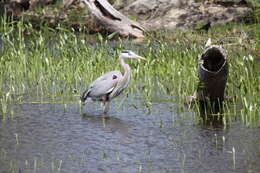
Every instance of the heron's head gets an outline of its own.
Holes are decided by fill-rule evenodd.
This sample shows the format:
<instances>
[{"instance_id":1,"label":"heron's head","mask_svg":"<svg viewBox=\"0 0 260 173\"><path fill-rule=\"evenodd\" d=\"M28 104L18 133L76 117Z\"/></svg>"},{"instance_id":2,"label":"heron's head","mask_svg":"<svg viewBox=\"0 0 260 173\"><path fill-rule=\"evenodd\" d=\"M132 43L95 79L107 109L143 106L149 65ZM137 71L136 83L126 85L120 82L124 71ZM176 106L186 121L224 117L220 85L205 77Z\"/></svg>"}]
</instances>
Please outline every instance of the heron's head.
<instances>
[{"instance_id":1,"label":"heron's head","mask_svg":"<svg viewBox=\"0 0 260 173\"><path fill-rule=\"evenodd\" d=\"M145 60L145 58L141 56L137 55L137 54L130 50L123 50L120 55L120 58L124 58L125 60L125 58L140 59Z\"/></svg>"}]
</instances>

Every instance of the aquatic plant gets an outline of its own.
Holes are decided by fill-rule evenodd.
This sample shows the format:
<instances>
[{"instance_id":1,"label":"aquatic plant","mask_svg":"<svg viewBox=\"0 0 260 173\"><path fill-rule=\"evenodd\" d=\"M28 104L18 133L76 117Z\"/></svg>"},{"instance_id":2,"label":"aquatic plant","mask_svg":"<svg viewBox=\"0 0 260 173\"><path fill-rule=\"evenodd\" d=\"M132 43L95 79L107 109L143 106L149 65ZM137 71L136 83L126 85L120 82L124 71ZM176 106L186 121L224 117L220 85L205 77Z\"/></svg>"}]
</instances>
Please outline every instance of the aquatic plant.
<instances>
[{"instance_id":1,"label":"aquatic plant","mask_svg":"<svg viewBox=\"0 0 260 173\"><path fill-rule=\"evenodd\" d=\"M142 99L143 104L149 108L152 104L160 99L166 98L178 106L174 107L174 111L179 112L186 111L183 105L186 96L191 95L196 91L198 82L197 71L197 64L198 56L203 50L206 41L210 36L215 44L222 44L227 52L230 69L226 93L231 99L225 105L225 113L226 119L232 119L233 116L240 117L246 125L259 125L260 117L257 111L260 102L258 97L260 88L259 68L259 64L256 59L257 58L256 35L260 33L250 26L233 24L222 27L215 27L207 33L201 32L189 32L177 31L174 33L167 32L161 33L153 33L147 36L149 39L142 43L137 43L120 40L114 41L107 38L98 39L93 41L93 36L85 35L59 26L54 29L45 26L41 26L40 30L36 30L28 23L21 21L9 21L6 19L2 19L0 25L0 86L1 90L0 97L2 115L8 115L8 111L11 112L13 103L29 102L60 102L65 104L69 102L78 103L79 96L92 80L104 73L116 69L120 69L118 62L118 53L123 49L132 49L149 60L144 63L136 63L131 60L132 72L132 79L127 92L128 93ZM120 105L123 103L119 100Z\"/></svg>"}]
</instances>

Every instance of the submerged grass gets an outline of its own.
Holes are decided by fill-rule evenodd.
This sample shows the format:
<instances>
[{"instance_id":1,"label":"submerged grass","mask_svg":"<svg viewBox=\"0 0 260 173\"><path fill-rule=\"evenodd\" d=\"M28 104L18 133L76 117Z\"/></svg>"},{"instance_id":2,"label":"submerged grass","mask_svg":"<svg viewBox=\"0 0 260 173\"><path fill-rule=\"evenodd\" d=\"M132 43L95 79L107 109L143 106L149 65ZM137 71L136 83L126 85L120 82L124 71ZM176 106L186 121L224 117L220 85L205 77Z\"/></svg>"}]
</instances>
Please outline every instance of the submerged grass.
<instances>
[{"instance_id":1,"label":"submerged grass","mask_svg":"<svg viewBox=\"0 0 260 173\"><path fill-rule=\"evenodd\" d=\"M54 30L45 26L39 31L34 30L30 24L21 22L6 22L6 18L1 20L0 27L0 86L1 88L0 99L1 104L0 109L4 119L12 112L11 103L25 101L28 97L35 101L44 101L49 100L53 102L57 102L78 101L80 93L86 88L91 81L103 73L116 69L120 69L118 62L118 54L122 49L130 48L147 58L146 62L139 62L130 61L132 68L132 79L127 90L128 93L135 93L142 98L144 105L150 105L153 99L163 96L172 96L171 99L178 104L182 104L185 100L185 96L192 95L196 89L198 83L197 72L197 65L198 55L202 52L205 43L210 36L215 44L223 44L227 54L230 65L230 72L227 87L227 95L231 97L232 101L226 105L226 112L228 120L234 116L240 117L246 125L260 125L260 116L258 112L259 106L260 74L259 67L259 39L258 24L248 26L233 24L222 27L218 27L214 28L207 33L203 32L187 32L177 31L174 33L155 33L148 36L149 39L142 43L132 43L120 40L116 42L103 39L98 42L92 43L88 41L88 36L76 33L72 31L59 27Z\"/></svg>"}]
</instances>

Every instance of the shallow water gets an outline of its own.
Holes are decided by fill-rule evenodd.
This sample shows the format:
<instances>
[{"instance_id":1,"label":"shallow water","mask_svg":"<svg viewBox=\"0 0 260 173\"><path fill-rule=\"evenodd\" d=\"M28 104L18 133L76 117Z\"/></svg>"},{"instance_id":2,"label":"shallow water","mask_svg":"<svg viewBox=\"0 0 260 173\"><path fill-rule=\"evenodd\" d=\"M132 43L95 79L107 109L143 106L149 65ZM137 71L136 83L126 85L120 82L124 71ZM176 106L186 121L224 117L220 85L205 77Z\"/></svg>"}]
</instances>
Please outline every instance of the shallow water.
<instances>
[{"instance_id":1,"label":"shallow water","mask_svg":"<svg viewBox=\"0 0 260 173\"><path fill-rule=\"evenodd\" d=\"M246 128L239 122L231 122L227 128L211 128L198 124L194 113L180 110L178 105L174 104L171 98L155 99L150 110L144 106L137 96L125 98L122 96L115 99L111 106L109 117L101 117L101 108L99 104L88 103L82 110L76 102L64 104L58 103L26 103L15 105L14 119L0 122L0 173L15 172L35 172L39 173L54 172L70 173L75 172L194 172L260 172L260 128Z\"/></svg>"}]
</instances>

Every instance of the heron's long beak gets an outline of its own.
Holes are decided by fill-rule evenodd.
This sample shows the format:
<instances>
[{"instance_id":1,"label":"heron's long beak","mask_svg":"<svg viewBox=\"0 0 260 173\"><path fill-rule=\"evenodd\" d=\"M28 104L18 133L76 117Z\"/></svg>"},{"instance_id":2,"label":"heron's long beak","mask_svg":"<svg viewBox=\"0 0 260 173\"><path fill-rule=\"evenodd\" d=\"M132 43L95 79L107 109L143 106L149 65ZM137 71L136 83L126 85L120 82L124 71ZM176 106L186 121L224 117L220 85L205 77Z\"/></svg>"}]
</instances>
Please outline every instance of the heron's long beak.
<instances>
[{"instance_id":1,"label":"heron's long beak","mask_svg":"<svg viewBox=\"0 0 260 173\"><path fill-rule=\"evenodd\" d=\"M137 59L146 60L145 58L141 56L138 56L136 57Z\"/></svg>"}]
</instances>

